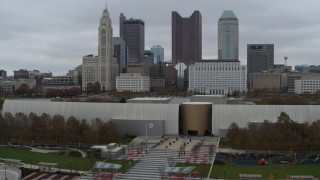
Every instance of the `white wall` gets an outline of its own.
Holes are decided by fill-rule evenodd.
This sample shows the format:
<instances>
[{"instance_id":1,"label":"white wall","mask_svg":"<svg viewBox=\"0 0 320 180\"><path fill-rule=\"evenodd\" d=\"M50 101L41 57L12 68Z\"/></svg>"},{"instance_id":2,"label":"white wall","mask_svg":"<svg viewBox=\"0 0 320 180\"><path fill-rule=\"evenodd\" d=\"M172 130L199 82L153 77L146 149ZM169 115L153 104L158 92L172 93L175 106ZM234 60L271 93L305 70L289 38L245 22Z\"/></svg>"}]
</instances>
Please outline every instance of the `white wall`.
<instances>
[{"instance_id":1,"label":"white wall","mask_svg":"<svg viewBox=\"0 0 320 180\"><path fill-rule=\"evenodd\" d=\"M21 112L28 115L32 112L40 115L45 112L51 116L58 114L62 115L66 119L73 116L81 120L82 119L91 120L95 118L99 118L105 121L113 119L121 119L144 120L164 120L164 134L178 134L179 116L179 104L145 104L123 103L94 103L72 102L56 102L33 100L6 100L3 107L3 114L7 112L14 114Z\"/></svg>"},{"instance_id":2,"label":"white wall","mask_svg":"<svg viewBox=\"0 0 320 180\"><path fill-rule=\"evenodd\" d=\"M241 127L246 127L249 122L262 122L265 120L273 121L273 122L277 121L277 117L283 112L287 113L290 117L290 118L296 122L312 122L320 119L320 106L316 105L212 105L212 133L216 135L219 133L219 128L223 129L227 129L231 123L235 122L237 124Z\"/></svg>"}]
</instances>

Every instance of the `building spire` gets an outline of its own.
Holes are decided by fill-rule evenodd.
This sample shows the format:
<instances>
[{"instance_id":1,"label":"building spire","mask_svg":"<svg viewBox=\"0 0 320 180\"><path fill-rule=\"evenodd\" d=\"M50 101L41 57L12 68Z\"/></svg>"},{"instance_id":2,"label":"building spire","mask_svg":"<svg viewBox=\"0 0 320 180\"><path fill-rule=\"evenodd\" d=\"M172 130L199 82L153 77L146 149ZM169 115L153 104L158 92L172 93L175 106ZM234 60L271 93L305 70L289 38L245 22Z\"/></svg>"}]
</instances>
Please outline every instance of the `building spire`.
<instances>
[{"instance_id":1,"label":"building spire","mask_svg":"<svg viewBox=\"0 0 320 180\"><path fill-rule=\"evenodd\" d=\"M107 2L106 3L106 9L108 9Z\"/></svg>"}]
</instances>

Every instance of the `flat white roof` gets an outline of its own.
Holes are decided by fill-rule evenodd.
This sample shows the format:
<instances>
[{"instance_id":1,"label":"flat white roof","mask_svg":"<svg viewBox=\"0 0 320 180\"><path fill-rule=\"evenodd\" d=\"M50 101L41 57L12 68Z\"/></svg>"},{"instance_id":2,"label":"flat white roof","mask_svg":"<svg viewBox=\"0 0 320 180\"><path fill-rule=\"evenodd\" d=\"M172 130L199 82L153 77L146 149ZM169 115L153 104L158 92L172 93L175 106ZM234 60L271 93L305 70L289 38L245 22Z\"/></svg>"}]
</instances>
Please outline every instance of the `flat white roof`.
<instances>
[{"instance_id":1,"label":"flat white roof","mask_svg":"<svg viewBox=\"0 0 320 180\"><path fill-rule=\"evenodd\" d=\"M195 97L225 97L225 95L192 95Z\"/></svg>"},{"instance_id":2,"label":"flat white roof","mask_svg":"<svg viewBox=\"0 0 320 180\"><path fill-rule=\"evenodd\" d=\"M103 145L99 146L91 146L91 149L106 149L106 146L108 145L101 146Z\"/></svg>"},{"instance_id":3,"label":"flat white roof","mask_svg":"<svg viewBox=\"0 0 320 180\"><path fill-rule=\"evenodd\" d=\"M206 102L186 102L181 104L189 104L198 105L202 105L211 104L211 105L214 103Z\"/></svg>"},{"instance_id":4,"label":"flat white roof","mask_svg":"<svg viewBox=\"0 0 320 180\"><path fill-rule=\"evenodd\" d=\"M142 98L138 98L128 99L131 100L138 100L153 101L160 101L169 100L172 98L167 98L163 97L163 98L158 97L160 98L154 97L144 97Z\"/></svg>"}]
</instances>

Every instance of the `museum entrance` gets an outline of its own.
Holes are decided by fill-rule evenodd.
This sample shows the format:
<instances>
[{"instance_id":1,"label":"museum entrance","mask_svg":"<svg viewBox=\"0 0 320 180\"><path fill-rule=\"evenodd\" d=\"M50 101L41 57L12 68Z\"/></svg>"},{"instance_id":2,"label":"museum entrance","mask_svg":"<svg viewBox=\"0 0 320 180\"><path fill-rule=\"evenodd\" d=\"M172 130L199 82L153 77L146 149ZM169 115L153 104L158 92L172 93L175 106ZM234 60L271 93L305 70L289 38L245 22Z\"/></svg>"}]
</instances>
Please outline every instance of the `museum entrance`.
<instances>
[{"instance_id":1,"label":"museum entrance","mask_svg":"<svg viewBox=\"0 0 320 180\"><path fill-rule=\"evenodd\" d=\"M211 136L212 128L212 103L200 102L187 102L189 103L184 103L180 105L179 114L179 131L180 135L197 136Z\"/></svg>"}]
</instances>

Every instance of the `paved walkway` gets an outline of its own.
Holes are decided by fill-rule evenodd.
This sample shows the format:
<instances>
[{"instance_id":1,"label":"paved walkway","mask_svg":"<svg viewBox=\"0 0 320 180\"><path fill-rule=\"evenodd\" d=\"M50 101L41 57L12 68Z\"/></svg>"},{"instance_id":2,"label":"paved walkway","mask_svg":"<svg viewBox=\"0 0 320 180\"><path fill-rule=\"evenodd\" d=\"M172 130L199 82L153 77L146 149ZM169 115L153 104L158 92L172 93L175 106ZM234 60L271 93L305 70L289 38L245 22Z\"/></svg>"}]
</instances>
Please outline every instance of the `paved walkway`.
<instances>
[{"instance_id":1,"label":"paved walkway","mask_svg":"<svg viewBox=\"0 0 320 180\"><path fill-rule=\"evenodd\" d=\"M31 148L32 153L33 152L44 153L51 153L58 152L62 151L58 149L60 148L63 150L65 149L70 150L76 151L81 153L81 155L83 158L87 157L87 155L85 151L73 148L55 147L56 148L59 150L46 149L42 149L29 146L25 146L23 147Z\"/></svg>"}]
</instances>

